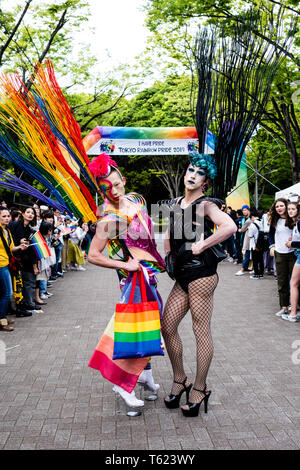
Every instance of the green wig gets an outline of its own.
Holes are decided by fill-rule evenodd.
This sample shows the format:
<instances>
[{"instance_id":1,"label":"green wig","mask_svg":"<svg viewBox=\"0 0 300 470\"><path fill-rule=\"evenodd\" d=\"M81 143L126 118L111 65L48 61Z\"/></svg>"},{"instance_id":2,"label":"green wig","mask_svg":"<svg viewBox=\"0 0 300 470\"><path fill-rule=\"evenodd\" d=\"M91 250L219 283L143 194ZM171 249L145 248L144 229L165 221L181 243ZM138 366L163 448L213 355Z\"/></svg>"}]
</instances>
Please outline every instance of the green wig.
<instances>
[{"instance_id":1,"label":"green wig","mask_svg":"<svg viewBox=\"0 0 300 470\"><path fill-rule=\"evenodd\" d=\"M190 156L190 164L194 166L198 167L206 171L206 174L209 179L212 180L217 176L217 167L215 159L212 155L208 154L191 153Z\"/></svg>"}]
</instances>

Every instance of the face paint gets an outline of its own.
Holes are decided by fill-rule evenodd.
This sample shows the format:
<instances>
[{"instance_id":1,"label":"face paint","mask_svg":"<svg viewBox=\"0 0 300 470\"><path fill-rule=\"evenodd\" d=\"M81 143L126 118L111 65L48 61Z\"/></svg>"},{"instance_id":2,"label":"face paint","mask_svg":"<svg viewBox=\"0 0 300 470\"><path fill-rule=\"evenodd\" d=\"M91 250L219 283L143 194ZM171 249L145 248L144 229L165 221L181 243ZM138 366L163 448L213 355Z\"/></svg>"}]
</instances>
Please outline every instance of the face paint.
<instances>
[{"instance_id":1,"label":"face paint","mask_svg":"<svg viewBox=\"0 0 300 470\"><path fill-rule=\"evenodd\" d=\"M202 188L203 183L204 183L206 178L206 174L205 170L202 169L193 165L189 165L184 178L184 183L187 189L192 190Z\"/></svg>"},{"instance_id":2,"label":"face paint","mask_svg":"<svg viewBox=\"0 0 300 470\"><path fill-rule=\"evenodd\" d=\"M115 196L112 194L112 190L113 186L111 182L109 180L105 179L101 179L101 181L99 185L99 188L104 197L110 201L111 203L116 204L119 200L119 196Z\"/></svg>"}]
</instances>

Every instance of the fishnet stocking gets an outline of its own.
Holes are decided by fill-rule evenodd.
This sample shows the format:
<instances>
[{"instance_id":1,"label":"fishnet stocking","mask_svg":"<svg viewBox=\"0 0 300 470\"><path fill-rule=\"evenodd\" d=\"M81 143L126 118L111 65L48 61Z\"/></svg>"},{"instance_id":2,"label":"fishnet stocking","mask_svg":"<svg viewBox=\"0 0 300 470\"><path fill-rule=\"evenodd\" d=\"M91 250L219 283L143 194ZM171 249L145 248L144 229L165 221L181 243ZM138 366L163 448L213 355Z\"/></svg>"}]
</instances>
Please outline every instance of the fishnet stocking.
<instances>
[{"instance_id":1,"label":"fishnet stocking","mask_svg":"<svg viewBox=\"0 0 300 470\"><path fill-rule=\"evenodd\" d=\"M206 379L213 355L213 344L211 334L210 325L213 306L213 294L218 282L218 277L216 273L215 275L205 278L198 279L189 284L189 291L190 307L192 316L193 328L196 340L197 360L197 370L194 385L189 398L189 401L193 403L197 403L203 398L204 394L193 389L205 390Z\"/></svg>"},{"instance_id":2,"label":"fishnet stocking","mask_svg":"<svg viewBox=\"0 0 300 470\"><path fill-rule=\"evenodd\" d=\"M173 371L174 380L178 382L183 382L186 376L183 366L183 358L182 343L178 333L178 327L181 321L189 310L189 296L176 282L168 298L163 315L161 326L162 333L171 363ZM182 390L183 386L179 384L173 383L171 394L177 395ZM188 380L185 385L189 385ZM168 395L165 399L168 401Z\"/></svg>"},{"instance_id":3,"label":"fishnet stocking","mask_svg":"<svg viewBox=\"0 0 300 470\"><path fill-rule=\"evenodd\" d=\"M178 334L178 325L186 314L189 308L191 309L193 328L196 340L197 354L197 372L194 387L201 390L205 387L207 375L213 354L213 346L210 329L210 325L213 303L213 294L218 282L218 277L217 274L206 278L200 278L190 283L188 289L190 293L186 294L176 282L168 299L165 309L162 322L162 331L173 370L174 378L177 382L182 382L186 376L183 365L182 343ZM188 400L194 403L198 402L203 398L204 394L193 389ZM173 384L172 390L171 394L177 394L182 390L183 386L178 384ZM189 385L189 380L185 385Z\"/></svg>"}]
</instances>

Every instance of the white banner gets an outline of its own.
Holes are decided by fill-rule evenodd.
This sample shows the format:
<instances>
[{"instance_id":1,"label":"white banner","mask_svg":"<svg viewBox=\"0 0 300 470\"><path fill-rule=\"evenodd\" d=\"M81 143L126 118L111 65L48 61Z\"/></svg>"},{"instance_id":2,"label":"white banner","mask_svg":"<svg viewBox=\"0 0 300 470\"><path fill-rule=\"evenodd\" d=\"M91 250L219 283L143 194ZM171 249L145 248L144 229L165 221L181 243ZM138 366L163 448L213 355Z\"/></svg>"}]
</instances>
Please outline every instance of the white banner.
<instances>
[{"instance_id":1,"label":"white banner","mask_svg":"<svg viewBox=\"0 0 300 470\"><path fill-rule=\"evenodd\" d=\"M99 140L95 145L88 150L87 155L98 155L102 153L119 156L122 155L187 155L192 152L198 151L198 139L167 139L163 140L145 139L137 140L139 139L104 139ZM205 153L211 153L214 151L206 144Z\"/></svg>"}]
</instances>

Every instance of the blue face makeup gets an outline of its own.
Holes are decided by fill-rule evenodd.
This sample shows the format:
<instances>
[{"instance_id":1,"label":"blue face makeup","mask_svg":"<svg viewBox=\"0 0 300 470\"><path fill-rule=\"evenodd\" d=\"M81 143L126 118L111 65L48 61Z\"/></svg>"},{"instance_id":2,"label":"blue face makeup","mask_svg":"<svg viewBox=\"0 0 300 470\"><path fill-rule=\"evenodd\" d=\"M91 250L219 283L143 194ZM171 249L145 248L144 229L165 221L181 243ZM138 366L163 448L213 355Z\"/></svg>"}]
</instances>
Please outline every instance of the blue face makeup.
<instances>
[{"instance_id":1,"label":"blue face makeup","mask_svg":"<svg viewBox=\"0 0 300 470\"><path fill-rule=\"evenodd\" d=\"M202 169L197 167L191 166L187 168L186 181L191 185L197 185L197 187L200 182L202 185L203 180L206 176L206 174L205 170ZM188 178L191 177L190 179Z\"/></svg>"},{"instance_id":2,"label":"blue face makeup","mask_svg":"<svg viewBox=\"0 0 300 470\"><path fill-rule=\"evenodd\" d=\"M195 170L194 168L190 167L189 166L188 171L191 173L195 173L196 170L196 174L201 177L204 176L206 176L206 174L204 170L203 169L199 169Z\"/></svg>"}]
</instances>

